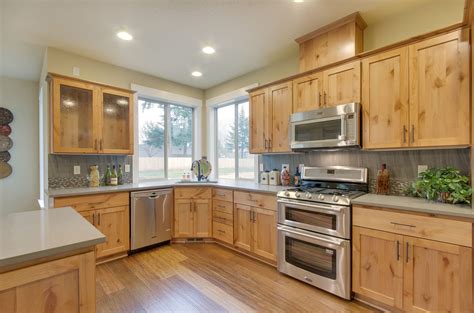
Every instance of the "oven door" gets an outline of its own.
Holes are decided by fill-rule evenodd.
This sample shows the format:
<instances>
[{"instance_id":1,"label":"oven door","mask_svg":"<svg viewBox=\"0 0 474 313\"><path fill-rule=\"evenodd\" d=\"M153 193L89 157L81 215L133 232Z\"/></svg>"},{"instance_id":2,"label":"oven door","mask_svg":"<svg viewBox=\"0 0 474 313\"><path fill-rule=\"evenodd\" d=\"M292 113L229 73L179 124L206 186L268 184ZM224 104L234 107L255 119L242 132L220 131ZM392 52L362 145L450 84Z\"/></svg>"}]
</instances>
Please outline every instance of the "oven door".
<instances>
[{"instance_id":1,"label":"oven door","mask_svg":"<svg viewBox=\"0 0 474 313\"><path fill-rule=\"evenodd\" d=\"M278 225L278 270L281 272L346 299L351 299L350 276L350 240L335 238L290 227Z\"/></svg>"},{"instance_id":2,"label":"oven door","mask_svg":"<svg viewBox=\"0 0 474 313\"><path fill-rule=\"evenodd\" d=\"M278 199L278 223L283 225L290 226L338 237L349 239L350 237L350 206L340 206L318 203L285 199Z\"/></svg>"}]
</instances>

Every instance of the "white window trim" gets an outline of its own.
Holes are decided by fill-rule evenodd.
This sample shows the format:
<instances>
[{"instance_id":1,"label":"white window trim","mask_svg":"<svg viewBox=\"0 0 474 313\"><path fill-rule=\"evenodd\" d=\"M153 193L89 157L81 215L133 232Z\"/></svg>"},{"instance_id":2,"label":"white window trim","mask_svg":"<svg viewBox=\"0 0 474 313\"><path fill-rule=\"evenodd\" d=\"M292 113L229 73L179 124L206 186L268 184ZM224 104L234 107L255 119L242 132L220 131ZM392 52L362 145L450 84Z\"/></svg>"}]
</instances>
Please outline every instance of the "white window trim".
<instances>
[{"instance_id":1,"label":"white window trim","mask_svg":"<svg viewBox=\"0 0 474 313\"><path fill-rule=\"evenodd\" d=\"M135 105L134 108L134 150L135 152L133 156L133 183L139 183L139 170L138 168L139 164L138 145L139 141L138 118L138 98L146 98L152 100L164 101L164 102L176 104L183 106L194 108L194 119L193 123L194 127L193 132L193 155L195 159L200 159L202 155L201 149L201 145L196 142L196 138L201 138L202 129L201 128L201 120L203 101L199 99L169 92L136 84L132 83L130 88L135 91L134 100Z\"/></svg>"},{"instance_id":2,"label":"white window trim","mask_svg":"<svg viewBox=\"0 0 474 313\"><path fill-rule=\"evenodd\" d=\"M247 90L259 86L258 82L250 85L238 89L212 98L206 99L207 123L207 139L208 147L207 151L208 159L216 168L212 175L214 179L218 179L217 174L216 176L218 163L217 160L217 144L216 140L217 136L216 131L216 108L223 106L227 104L248 98L248 94ZM258 183L258 162L256 156L255 169L255 176L254 181Z\"/></svg>"}]
</instances>

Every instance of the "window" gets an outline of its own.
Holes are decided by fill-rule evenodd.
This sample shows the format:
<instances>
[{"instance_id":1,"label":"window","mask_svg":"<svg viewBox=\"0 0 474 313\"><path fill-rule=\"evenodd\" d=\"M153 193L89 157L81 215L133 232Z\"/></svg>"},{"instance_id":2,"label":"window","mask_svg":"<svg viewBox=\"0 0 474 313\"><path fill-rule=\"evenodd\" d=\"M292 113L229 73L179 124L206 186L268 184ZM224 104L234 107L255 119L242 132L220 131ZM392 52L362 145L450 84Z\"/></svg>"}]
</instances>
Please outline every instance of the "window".
<instances>
[{"instance_id":1,"label":"window","mask_svg":"<svg viewBox=\"0 0 474 313\"><path fill-rule=\"evenodd\" d=\"M239 102L235 102L216 108L216 148L217 172L219 178L240 179L254 179L255 175L255 156L249 154L249 103L247 99Z\"/></svg>"},{"instance_id":2,"label":"window","mask_svg":"<svg viewBox=\"0 0 474 313\"><path fill-rule=\"evenodd\" d=\"M194 109L179 105L149 99L139 98L138 102L139 152L138 150L139 162L139 180L146 180L170 178L180 178L184 170L190 170L193 157L193 121Z\"/></svg>"}]
</instances>

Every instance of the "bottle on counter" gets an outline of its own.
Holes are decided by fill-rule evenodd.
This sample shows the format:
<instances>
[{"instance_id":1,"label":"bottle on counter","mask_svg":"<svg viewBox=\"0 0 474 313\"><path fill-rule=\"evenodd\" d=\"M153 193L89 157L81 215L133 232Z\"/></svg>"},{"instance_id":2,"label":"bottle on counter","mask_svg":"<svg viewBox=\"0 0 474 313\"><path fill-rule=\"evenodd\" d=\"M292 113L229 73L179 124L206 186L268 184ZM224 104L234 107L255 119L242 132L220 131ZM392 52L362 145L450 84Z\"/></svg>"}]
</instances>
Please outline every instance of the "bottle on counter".
<instances>
[{"instance_id":1,"label":"bottle on counter","mask_svg":"<svg viewBox=\"0 0 474 313\"><path fill-rule=\"evenodd\" d=\"M123 173L122 166L119 164L117 176L118 181L118 185L122 185L124 184L123 177Z\"/></svg>"},{"instance_id":2,"label":"bottle on counter","mask_svg":"<svg viewBox=\"0 0 474 313\"><path fill-rule=\"evenodd\" d=\"M291 177L289 172L286 166L284 166L282 171L281 172L281 184L284 186L289 186L291 181Z\"/></svg>"},{"instance_id":3,"label":"bottle on counter","mask_svg":"<svg viewBox=\"0 0 474 313\"><path fill-rule=\"evenodd\" d=\"M377 174L376 193L379 194L385 195L389 194L390 190L390 174L386 167L386 164L382 164L380 169Z\"/></svg>"},{"instance_id":4,"label":"bottle on counter","mask_svg":"<svg viewBox=\"0 0 474 313\"><path fill-rule=\"evenodd\" d=\"M110 178L110 185L113 186L117 186L118 184L118 179L115 165L113 165L113 166Z\"/></svg>"},{"instance_id":5,"label":"bottle on counter","mask_svg":"<svg viewBox=\"0 0 474 313\"><path fill-rule=\"evenodd\" d=\"M104 185L108 186L109 184L110 186L110 182L111 174L110 165L107 165L103 180L104 180Z\"/></svg>"},{"instance_id":6,"label":"bottle on counter","mask_svg":"<svg viewBox=\"0 0 474 313\"><path fill-rule=\"evenodd\" d=\"M299 185L300 187L301 179L301 174L299 168L299 166L296 167L296 172L294 176L294 186L298 187Z\"/></svg>"},{"instance_id":7,"label":"bottle on counter","mask_svg":"<svg viewBox=\"0 0 474 313\"><path fill-rule=\"evenodd\" d=\"M92 165L91 167L90 165L89 178L89 187L98 187L100 184L100 176L98 168L98 165Z\"/></svg>"}]
</instances>

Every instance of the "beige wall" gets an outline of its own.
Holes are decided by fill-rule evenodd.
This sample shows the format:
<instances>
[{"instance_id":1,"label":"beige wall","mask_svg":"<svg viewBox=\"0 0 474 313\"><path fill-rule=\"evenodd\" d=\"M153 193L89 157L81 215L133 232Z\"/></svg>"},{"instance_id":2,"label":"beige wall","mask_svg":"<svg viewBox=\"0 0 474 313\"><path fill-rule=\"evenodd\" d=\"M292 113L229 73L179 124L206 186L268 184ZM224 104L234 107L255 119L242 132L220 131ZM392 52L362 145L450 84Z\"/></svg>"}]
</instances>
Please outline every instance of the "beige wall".
<instances>
[{"instance_id":1,"label":"beige wall","mask_svg":"<svg viewBox=\"0 0 474 313\"><path fill-rule=\"evenodd\" d=\"M12 175L6 178L0 180L0 214L12 212L31 210L39 208L37 200L39 196L39 179L38 175L39 169L38 124L38 82L21 80L5 77L0 77L0 106L10 109L14 115L14 121L9 125L13 128L10 136L14 143L13 148L9 151L11 155L11 159L9 163L13 169Z\"/></svg>"},{"instance_id":2,"label":"beige wall","mask_svg":"<svg viewBox=\"0 0 474 313\"><path fill-rule=\"evenodd\" d=\"M72 76L73 66L80 67L80 78L82 79L94 81L124 88L130 88L131 83L142 85L148 87L191 97L199 99L203 99L203 90L174 82L121 67L95 60L68 52L49 47L47 50L47 70L54 73Z\"/></svg>"}]
</instances>

